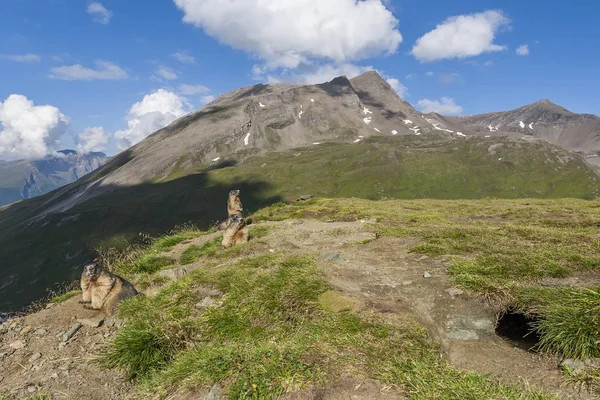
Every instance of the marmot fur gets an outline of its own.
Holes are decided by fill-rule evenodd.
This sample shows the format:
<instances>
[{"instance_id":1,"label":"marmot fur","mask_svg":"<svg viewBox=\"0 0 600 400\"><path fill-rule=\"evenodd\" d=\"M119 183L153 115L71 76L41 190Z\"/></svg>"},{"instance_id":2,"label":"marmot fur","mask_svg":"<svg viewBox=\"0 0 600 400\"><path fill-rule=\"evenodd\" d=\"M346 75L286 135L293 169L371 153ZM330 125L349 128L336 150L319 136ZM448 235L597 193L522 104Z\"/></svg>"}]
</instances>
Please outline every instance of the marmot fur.
<instances>
[{"instance_id":1,"label":"marmot fur","mask_svg":"<svg viewBox=\"0 0 600 400\"><path fill-rule=\"evenodd\" d=\"M237 215L241 217L243 216L243 208L242 203L239 197L240 190L231 190L229 193L228 202L227 200L228 217L233 217L231 216Z\"/></svg>"},{"instance_id":2,"label":"marmot fur","mask_svg":"<svg viewBox=\"0 0 600 400\"><path fill-rule=\"evenodd\" d=\"M245 223L244 219L241 216L235 215L230 218L227 227L223 235L222 246L225 248L230 248L238 244L244 243L248 243L249 233L248 228Z\"/></svg>"},{"instance_id":3,"label":"marmot fur","mask_svg":"<svg viewBox=\"0 0 600 400\"><path fill-rule=\"evenodd\" d=\"M101 310L107 317L111 317L117 312L120 302L128 298L138 295L138 292L132 284L123 278L99 266L95 263L85 265L81 277L82 303L87 303L84 308L92 310Z\"/></svg>"}]
</instances>

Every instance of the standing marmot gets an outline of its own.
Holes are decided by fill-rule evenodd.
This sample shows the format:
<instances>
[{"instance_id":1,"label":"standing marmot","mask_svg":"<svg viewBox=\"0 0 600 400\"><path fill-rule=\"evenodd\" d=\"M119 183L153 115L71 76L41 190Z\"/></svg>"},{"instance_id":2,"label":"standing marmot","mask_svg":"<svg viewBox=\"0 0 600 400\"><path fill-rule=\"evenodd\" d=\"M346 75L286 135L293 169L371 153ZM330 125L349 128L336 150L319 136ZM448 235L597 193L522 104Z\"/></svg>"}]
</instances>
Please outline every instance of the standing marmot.
<instances>
[{"instance_id":1,"label":"standing marmot","mask_svg":"<svg viewBox=\"0 0 600 400\"><path fill-rule=\"evenodd\" d=\"M243 208L241 200L239 197L240 190L231 190L228 197L227 204L228 218L220 223L218 226L218 230L226 230L230 223L233 216L238 216L243 217Z\"/></svg>"},{"instance_id":2,"label":"standing marmot","mask_svg":"<svg viewBox=\"0 0 600 400\"><path fill-rule=\"evenodd\" d=\"M103 268L99 267L96 263L92 263L85 266L81 276L82 303L91 303L90 305L86 304L84 308L92 310L100 310L108 317L115 314L121 301L139 294L132 284L123 278Z\"/></svg>"},{"instance_id":3,"label":"standing marmot","mask_svg":"<svg viewBox=\"0 0 600 400\"><path fill-rule=\"evenodd\" d=\"M241 217L243 214L243 208L242 203L239 197L240 190L231 190L229 193L229 197L227 203L228 217L232 217L234 215L238 215Z\"/></svg>"},{"instance_id":4,"label":"standing marmot","mask_svg":"<svg viewBox=\"0 0 600 400\"><path fill-rule=\"evenodd\" d=\"M248 242L249 235L249 231L242 217L238 215L234 215L229 219L227 227L223 235L222 246L225 248L229 248L239 244Z\"/></svg>"}]
</instances>

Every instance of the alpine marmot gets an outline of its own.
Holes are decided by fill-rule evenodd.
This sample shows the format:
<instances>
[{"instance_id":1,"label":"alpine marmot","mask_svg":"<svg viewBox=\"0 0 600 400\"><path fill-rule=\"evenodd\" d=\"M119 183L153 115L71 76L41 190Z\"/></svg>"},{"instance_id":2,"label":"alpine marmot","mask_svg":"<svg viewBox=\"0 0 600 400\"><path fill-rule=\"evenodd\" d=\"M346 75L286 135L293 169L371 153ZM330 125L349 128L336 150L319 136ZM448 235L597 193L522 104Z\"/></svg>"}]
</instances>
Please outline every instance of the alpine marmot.
<instances>
[{"instance_id":1,"label":"alpine marmot","mask_svg":"<svg viewBox=\"0 0 600 400\"><path fill-rule=\"evenodd\" d=\"M107 317L111 317L117 312L120 302L128 298L138 295L138 292L132 284L123 278L101 267L96 263L92 263L85 266L82 273L81 278L82 299L81 303L86 303L83 308L93 310L101 310Z\"/></svg>"},{"instance_id":2,"label":"alpine marmot","mask_svg":"<svg viewBox=\"0 0 600 400\"><path fill-rule=\"evenodd\" d=\"M238 215L234 215L229 219L227 227L223 235L222 246L225 248L230 248L238 244L247 243L249 238L249 230L243 218Z\"/></svg>"}]
</instances>

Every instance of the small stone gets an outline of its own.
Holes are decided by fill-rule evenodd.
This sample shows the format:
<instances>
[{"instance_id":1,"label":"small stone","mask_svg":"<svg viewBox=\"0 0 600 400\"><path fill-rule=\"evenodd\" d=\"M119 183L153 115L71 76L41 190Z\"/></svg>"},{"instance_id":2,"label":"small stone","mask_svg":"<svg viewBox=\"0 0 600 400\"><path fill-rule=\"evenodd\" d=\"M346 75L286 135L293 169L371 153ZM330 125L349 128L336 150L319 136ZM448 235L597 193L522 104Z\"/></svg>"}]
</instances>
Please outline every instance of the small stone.
<instances>
[{"instance_id":1,"label":"small stone","mask_svg":"<svg viewBox=\"0 0 600 400\"><path fill-rule=\"evenodd\" d=\"M270 254L271 253L275 253L275 250L273 249L269 249Z\"/></svg>"},{"instance_id":2,"label":"small stone","mask_svg":"<svg viewBox=\"0 0 600 400\"><path fill-rule=\"evenodd\" d=\"M34 362L42 357L42 354L38 352L36 352L28 359L29 363L33 363Z\"/></svg>"},{"instance_id":3,"label":"small stone","mask_svg":"<svg viewBox=\"0 0 600 400\"><path fill-rule=\"evenodd\" d=\"M21 340L18 340L9 344L9 347L16 350L24 348L26 345L26 343L25 342Z\"/></svg>"},{"instance_id":4,"label":"small stone","mask_svg":"<svg viewBox=\"0 0 600 400\"><path fill-rule=\"evenodd\" d=\"M113 318L107 318L106 320L105 318L104 325L106 327L113 327L115 324L115 319Z\"/></svg>"},{"instance_id":5,"label":"small stone","mask_svg":"<svg viewBox=\"0 0 600 400\"><path fill-rule=\"evenodd\" d=\"M57 338L61 338L65 333L65 331L60 331L60 332L56 334L56 336Z\"/></svg>"},{"instance_id":6,"label":"small stone","mask_svg":"<svg viewBox=\"0 0 600 400\"><path fill-rule=\"evenodd\" d=\"M58 379L58 377L59 377L57 373L54 373L50 375L50 379Z\"/></svg>"},{"instance_id":7,"label":"small stone","mask_svg":"<svg viewBox=\"0 0 600 400\"><path fill-rule=\"evenodd\" d=\"M194 306L199 309L209 307L215 304L215 300L212 297L208 296Z\"/></svg>"},{"instance_id":8,"label":"small stone","mask_svg":"<svg viewBox=\"0 0 600 400\"><path fill-rule=\"evenodd\" d=\"M560 366L564 368L569 370L574 373L578 373L586 368L586 365L584 361L572 359L566 359L561 362Z\"/></svg>"},{"instance_id":9,"label":"small stone","mask_svg":"<svg viewBox=\"0 0 600 400\"><path fill-rule=\"evenodd\" d=\"M61 351L64 349L67 344L66 342L60 342L58 345L58 350Z\"/></svg>"},{"instance_id":10,"label":"small stone","mask_svg":"<svg viewBox=\"0 0 600 400\"><path fill-rule=\"evenodd\" d=\"M37 389L34 385L30 385L27 387L27 391L30 393L33 393L37 391Z\"/></svg>"},{"instance_id":11,"label":"small stone","mask_svg":"<svg viewBox=\"0 0 600 400\"><path fill-rule=\"evenodd\" d=\"M423 277L426 279L428 279L432 277L432 275L430 273L426 272L424 272Z\"/></svg>"},{"instance_id":12,"label":"small stone","mask_svg":"<svg viewBox=\"0 0 600 400\"><path fill-rule=\"evenodd\" d=\"M219 384L217 383L213 385L207 397L206 396L206 400L220 400L221 398L221 388Z\"/></svg>"},{"instance_id":13,"label":"small stone","mask_svg":"<svg viewBox=\"0 0 600 400\"><path fill-rule=\"evenodd\" d=\"M324 260L325 259L333 262L337 264L341 263L344 261L340 254L335 252L330 252L323 255Z\"/></svg>"},{"instance_id":14,"label":"small stone","mask_svg":"<svg viewBox=\"0 0 600 400\"><path fill-rule=\"evenodd\" d=\"M80 324L94 328L99 328L97 327L101 326L104 321L105 317L101 314L97 316L89 318L81 319L77 320Z\"/></svg>"},{"instance_id":15,"label":"small stone","mask_svg":"<svg viewBox=\"0 0 600 400\"><path fill-rule=\"evenodd\" d=\"M49 309L53 307L54 307L55 304L53 303L48 303L45 307L45 309Z\"/></svg>"},{"instance_id":16,"label":"small stone","mask_svg":"<svg viewBox=\"0 0 600 400\"><path fill-rule=\"evenodd\" d=\"M23 328L20 333L21 335L25 335L31 331L32 331L32 327L31 326L27 326Z\"/></svg>"},{"instance_id":17,"label":"small stone","mask_svg":"<svg viewBox=\"0 0 600 400\"><path fill-rule=\"evenodd\" d=\"M495 324L491 319L487 319L483 318L484 319L476 319L471 321L472 324L476 329L484 331L491 332L490 333L495 331Z\"/></svg>"},{"instance_id":18,"label":"small stone","mask_svg":"<svg viewBox=\"0 0 600 400\"><path fill-rule=\"evenodd\" d=\"M176 280L181 278L187 275L187 271L185 269L181 268L172 268L174 269L169 269L160 271L157 275L159 276L168 277L168 278Z\"/></svg>"},{"instance_id":19,"label":"small stone","mask_svg":"<svg viewBox=\"0 0 600 400\"><path fill-rule=\"evenodd\" d=\"M412 284L414 282L410 280L407 281L403 281L402 284L404 286L408 286Z\"/></svg>"},{"instance_id":20,"label":"small stone","mask_svg":"<svg viewBox=\"0 0 600 400\"><path fill-rule=\"evenodd\" d=\"M78 322L76 322L71 328L71 329L64 334L61 338L62 341L65 342L71 339L75 334L82 326L82 324Z\"/></svg>"},{"instance_id":21,"label":"small stone","mask_svg":"<svg viewBox=\"0 0 600 400\"><path fill-rule=\"evenodd\" d=\"M428 259L429 257L425 255L421 256L419 259L418 257L418 261L422 261Z\"/></svg>"},{"instance_id":22,"label":"small stone","mask_svg":"<svg viewBox=\"0 0 600 400\"><path fill-rule=\"evenodd\" d=\"M445 290L453 299L455 296L459 296L463 294L464 292L463 290L456 288L450 288Z\"/></svg>"},{"instance_id":23,"label":"small stone","mask_svg":"<svg viewBox=\"0 0 600 400\"><path fill-rule=\"evenodd\" d=\"M66 371L69 370L70 365L67 363L65 364L63 364L59 366L58 365L58 369L62 371Z\"/></svg>"},{"instance_id":24,"label":"small stone","mask_svg":"<svg viewBox=\"0 0 600 400\"><path fill-rule=\"evenodd\" d=\"M39 336L45 336L47 333L48 332L44 329L38 329L32 333L34 334L32 335Z\"/></svg>"}]
</instances>

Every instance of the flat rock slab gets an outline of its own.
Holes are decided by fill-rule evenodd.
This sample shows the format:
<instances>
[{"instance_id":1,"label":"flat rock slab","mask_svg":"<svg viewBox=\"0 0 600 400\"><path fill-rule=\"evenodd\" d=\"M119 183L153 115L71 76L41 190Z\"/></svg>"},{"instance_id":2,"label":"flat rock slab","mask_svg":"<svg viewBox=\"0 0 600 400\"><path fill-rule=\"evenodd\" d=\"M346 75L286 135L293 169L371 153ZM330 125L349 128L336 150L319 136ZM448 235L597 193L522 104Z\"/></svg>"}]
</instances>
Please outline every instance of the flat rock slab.
<instances>
[{"instance_id":1,"label":"flat rock slab","mask_svg":"<svg viewBox=\"0 0 600 400\"><path fill-rule=\"evenodd\" d=\"M77 320L77 322L85 326L90 326L88 327L96 328L101 326L105 319L103 315L102 316L101 314L94 317L82 319Z\"/></svg>"},{"instance_id":2,"label":"flat rock slab","mask_svg":"<svg viewBox=\"0 0 600 400\"><path fill-rule=\"evenodd\" d=\"M337 264L343 263L344 261L345 260L341 257L340 253L334 252L330 252L323 255L324 260L325 259L333 262Z\"/></svg>"},{"instance_id":3,"label":"flat rock slab","mask_svg":"<svg viewBox=\"0 0 600 400\"><path fill-rule=\"evenodd\" d=\"M65 333L61 336L61 340L64 342L66 342L72 338L75 334L83 325L79 322L77 322Z\"/></svg>"}]
</instances>

